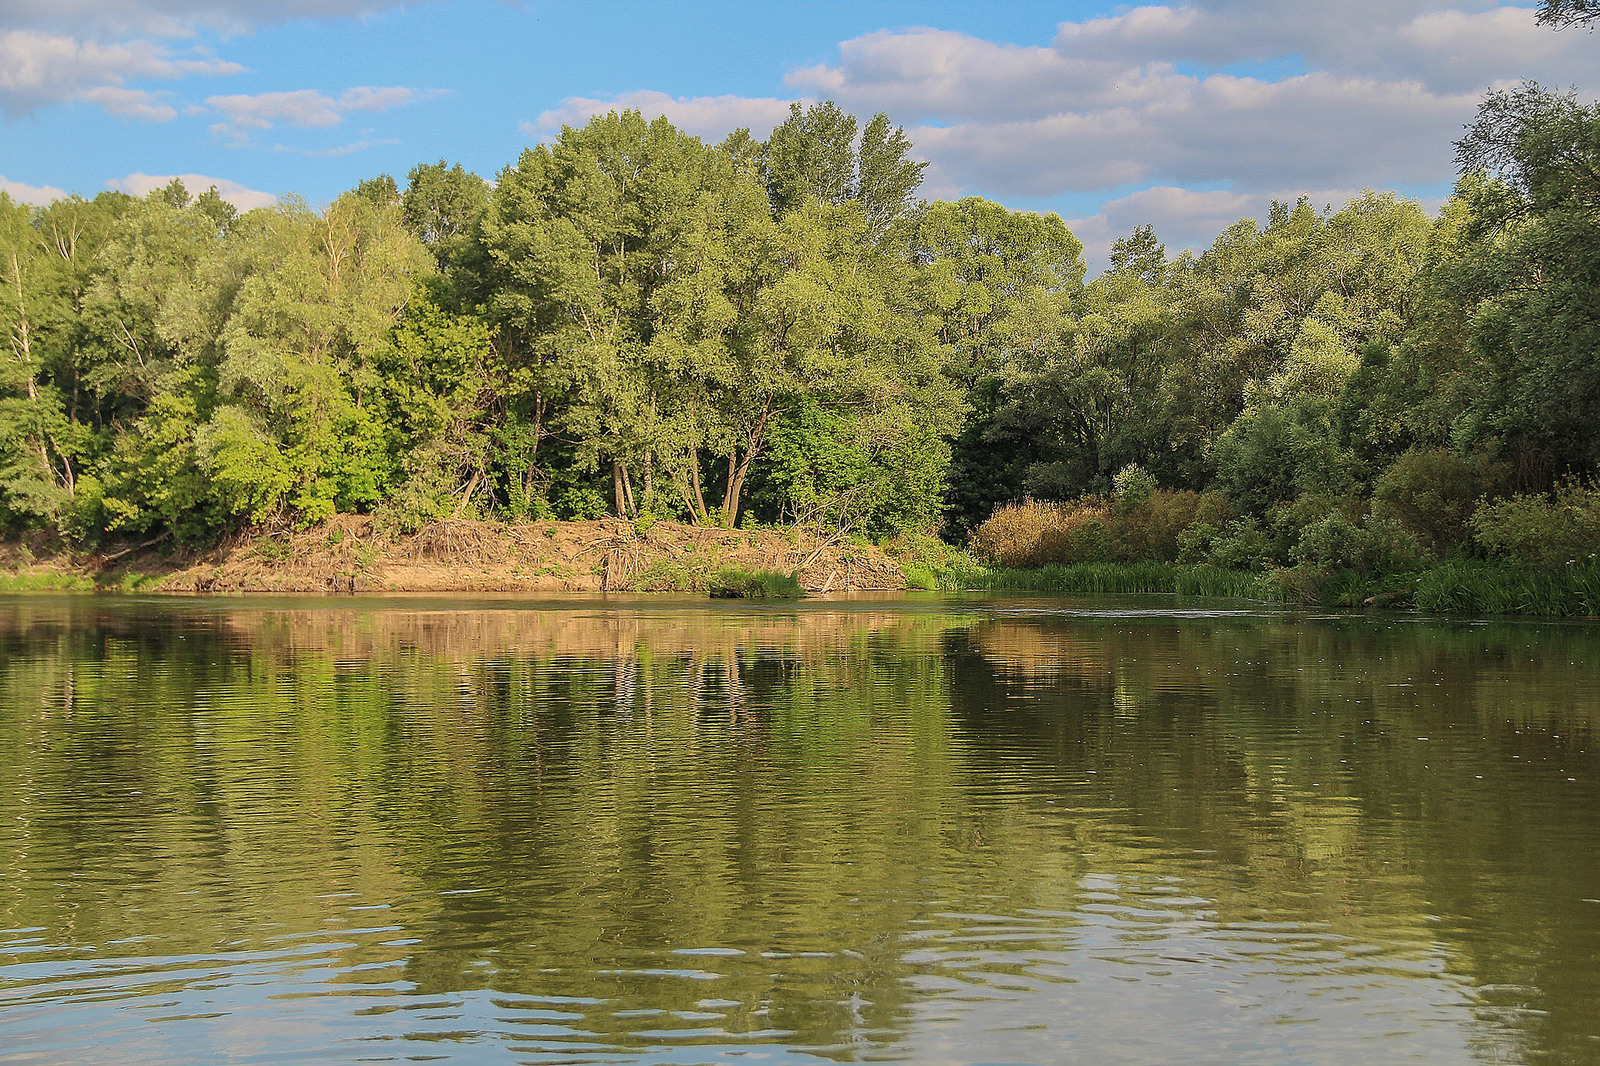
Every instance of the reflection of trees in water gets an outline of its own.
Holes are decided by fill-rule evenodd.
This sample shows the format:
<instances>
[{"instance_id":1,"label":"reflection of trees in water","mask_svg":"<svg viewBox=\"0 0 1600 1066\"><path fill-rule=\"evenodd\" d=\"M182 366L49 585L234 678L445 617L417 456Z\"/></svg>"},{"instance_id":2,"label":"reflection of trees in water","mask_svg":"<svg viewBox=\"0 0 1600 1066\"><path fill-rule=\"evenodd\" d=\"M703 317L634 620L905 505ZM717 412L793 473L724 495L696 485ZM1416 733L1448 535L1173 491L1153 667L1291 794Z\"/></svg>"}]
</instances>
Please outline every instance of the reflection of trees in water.
<instances>
[{"instance_id":1,"label":"reflection of trees in water","mask_svg":"<svg viewBox=\"0 0 1600 1066\"><path fill-rule=\"evenodd\" d=\"M827 1046L896 1036L909 999L901 935L923 896L905 888L958 861L973 836L950 828L963 816L959 769L948 750L942 665L930 653L942 623L886 612L578 618L513 612L400 614L212 609L160 612L154 625L116 610L74 620L37 618L0 626L0 637L19 651L0 672L22 715L5 721L1 741L19 754L0 773L8 804L24 811L25 864L0 892L6 926L44 925L63 938L91 944L156 932L164 954L262 942L263 930L316 929L343 906L318 899L333 890L393 905L386 918L421 940L402 952L363 940L343 953L347 966L379 966L373 980L402 975L425 994L487 986L508 994L601 998L582 1025L600 1034L662 1027L661 1018L619 1019L611 1011L643 1006L690 1010L706 995L734 1002L732 1027L795 1029L799 1042ZM741 949L743 956L683 957L682 966L726 973L713 984L653 974L676 947ZM104 874L94 888L48 877L92 860Z\"/></svg>"},{"instance_id":2,"label":"reflection of trees in water","mask_svg":"<svg viewBox=\"0 0 1600 1066\"><path fill-rule=\"evenodd\" d=\"M1090 866L1116 870L1158 851L1216 856L1184 871L1199 892L1215 901L1219 920L1317 920L1360 943L1447 944L1450 967L1478 987L1482 1016L1524 1033L1529 1046L1561 1058L1588 1056L1600 1003L1600 915L1580 902L1600 885L1600 828L1592 816L1600 790L1594 718L1600 695L1589 664L1600 659L1600 635L1588 627L1376 625L1366 620L1053 619L987 621L946 636L954 716L966 736L972 779L1000 789L1031 773L1033 789L1113 824L1087 835ZM1130 855L1100 846L1131 834L1139 842Z\"/></svg>"},{"instance_id":3,"label":"reflection of trees in water","mask_svg":"<svg viewBox=\"0 0 1600 1066\"><path fill-rule=\"evenodd\" d=\"M1594 632L1580 627L1390 627L1352 621L1005 619L876 609L553 611L167 607L63 599L0 612L0 804L10 821L0 922L91 945L156 931L161 952L200 951L322 925L345 905L318 897L349 890L420 942L401 948L357 936L341 956L351 981L406 979L428 994L481 987L519 996L595 997L580 1027L616 1035L668 1024L611 1012L646 1007L692 1011L704 996L730 1001L730 1028L782 1028L816 1047L897 1039L929 962L913 938L944 900L983 896L996 914L1035 908L1078 914L1091 873L1131 886L1177 874L1219 922L1314 921L1357 943L1447 944L1452 968L1503 993L1482 995L1486 1017L1527 1033L1528 1046L1570 1057L1597 1009L1595 870ZM713 983L649 972L674 968L724 973ZM737 948L743 955L671 956L675 948ZM1523 1004L1548 1014L1494 1013Z\"/></svg>"}]
</instances>

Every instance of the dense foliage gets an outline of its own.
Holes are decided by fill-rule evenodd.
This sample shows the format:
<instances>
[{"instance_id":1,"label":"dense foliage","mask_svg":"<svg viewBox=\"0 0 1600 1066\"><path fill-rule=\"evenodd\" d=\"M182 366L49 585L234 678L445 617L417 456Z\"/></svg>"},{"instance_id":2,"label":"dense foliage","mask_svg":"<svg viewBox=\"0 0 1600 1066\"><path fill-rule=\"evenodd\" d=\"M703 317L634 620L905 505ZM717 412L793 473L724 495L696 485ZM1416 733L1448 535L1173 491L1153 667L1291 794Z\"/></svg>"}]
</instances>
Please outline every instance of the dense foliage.
<instances>
[{"instance_id":1,"label":"dense foliage","mask_svg":"<svg viewBox=\"0 0 1600 1066\"><path fill-rule=\"evenodd\" d=\"M443 161L370 181L317 210L295 199L239 216L212 191L195 197L176 183L141 200L113 193L30 209L0 195L0 329L8 340L0 381L0 530L45 530L86 547L163 537L198 545L243 525L365 511L400 529L448 515L820 522L874 534L940 531L961 540L1009 501L1061 501L1061 506L1007 511L978 543L1012 543L1029 563L1146 559L1234 566L1389 567L1460 555L1562 565L1594 545L1600 432L1600 107L1530 85L1489 95L1457 149L1463 176L1437 218L1395 195L1370 192L1335 210L1301 202L1231 226L1205 251L1171 257L1149 226L1116 241L1108 270L1086 283L1081 245L1060 220L981 200L921 203L910 142L881 114L864 126L830 103L795 109L764 144L739 131L715 147L635 112L611 113L528 150L491 184Z\"/></svg>"}]
</instances>

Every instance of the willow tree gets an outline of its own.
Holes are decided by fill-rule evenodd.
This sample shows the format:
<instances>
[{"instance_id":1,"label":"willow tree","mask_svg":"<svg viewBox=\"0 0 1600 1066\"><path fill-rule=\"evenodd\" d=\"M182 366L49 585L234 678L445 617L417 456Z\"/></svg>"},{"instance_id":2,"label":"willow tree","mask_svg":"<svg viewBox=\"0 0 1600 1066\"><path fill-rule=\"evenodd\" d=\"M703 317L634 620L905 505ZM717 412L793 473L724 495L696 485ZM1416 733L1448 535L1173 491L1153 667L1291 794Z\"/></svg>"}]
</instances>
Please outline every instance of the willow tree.
<instances>
[{"instance_id":1,"label":"willow tree","mask_svg":"<svg viewBox=\"0 0 1600 1066\"><path fill-rule=\"evenodd\" d=\"M543 440L558 432L575 446L578 461L589 468L609 467L616 512L631 516L652 505L664 459L670 469L684 448L677 410L683 346L663 330L664 311L658 298L692 259L691 239L704 226L702 204L733 173L726 157L660 119L647 123L636 110L596 117L581 129L566 127L553 143L525 150L516 166L501 172L483 224L483 241L489 257L490 315L500 331L500 351L511 418L526 426L524 453L507 458L516 465L534 465Z\"/></svg>"}]
</instances>

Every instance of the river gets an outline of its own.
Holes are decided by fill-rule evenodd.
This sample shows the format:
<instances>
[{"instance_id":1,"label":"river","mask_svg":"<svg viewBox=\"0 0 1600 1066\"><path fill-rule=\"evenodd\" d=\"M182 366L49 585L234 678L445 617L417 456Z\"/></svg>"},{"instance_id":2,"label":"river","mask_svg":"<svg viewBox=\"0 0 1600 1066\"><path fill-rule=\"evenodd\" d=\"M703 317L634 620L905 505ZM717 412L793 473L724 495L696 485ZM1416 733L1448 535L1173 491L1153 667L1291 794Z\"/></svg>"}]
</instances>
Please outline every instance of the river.
<instances>
[{"instance_id":1,"label":"river","mask_svg":"<svg viewBox=\"0 0 1600 1066\"><path fill-rule=\"evenodd\" d=\"M1600 1062L1600 626L1255 610L1169 600L945 597L930 594L763 605L668 598L0 598L0 1063L468 1062L473 1063L1099 1063Z\"/></svg>"}]
</instances>

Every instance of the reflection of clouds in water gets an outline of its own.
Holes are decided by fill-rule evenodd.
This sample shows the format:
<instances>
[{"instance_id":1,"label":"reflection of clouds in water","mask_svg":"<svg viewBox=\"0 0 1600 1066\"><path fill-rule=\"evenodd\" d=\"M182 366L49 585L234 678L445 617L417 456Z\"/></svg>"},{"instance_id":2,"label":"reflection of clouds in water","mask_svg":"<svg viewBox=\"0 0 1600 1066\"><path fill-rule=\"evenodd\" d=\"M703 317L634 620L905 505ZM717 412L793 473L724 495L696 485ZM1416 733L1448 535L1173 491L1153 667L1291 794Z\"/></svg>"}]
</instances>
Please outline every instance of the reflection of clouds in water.
<instances>
[{"instance_id":1,"label":"reflection of clouds in water","mask_svg":"<svg viewBox=\"0 0 1600 1066\"><path fill-rule=\"evenodd\" d=\"M0 983L0 1005L30 1000L21 1034L37 1047L82 1048L131 1017L171 1019L130 1034L129 1055L180 1062L281 1033L274 1050L325 1060L427 1052L537 1060L704 1061L747 1051L780 1062L869 1055L925 1062L1053 1061L1065 1047L1085 1061L1339 1061L1413 1053L1444 1061L1570 1054L1596 1037L1600 909L1569 906L1600 878L1592 663L1600 633L1580 627L1418 625L1352 616L1309 620L1272 612L1019 606L964 598L945 614L924 600L748 610L570 600L523 609L501 604L23 601L0 608L0 754L0 809L0 929Z\"/></svg>"}]
</instances>

